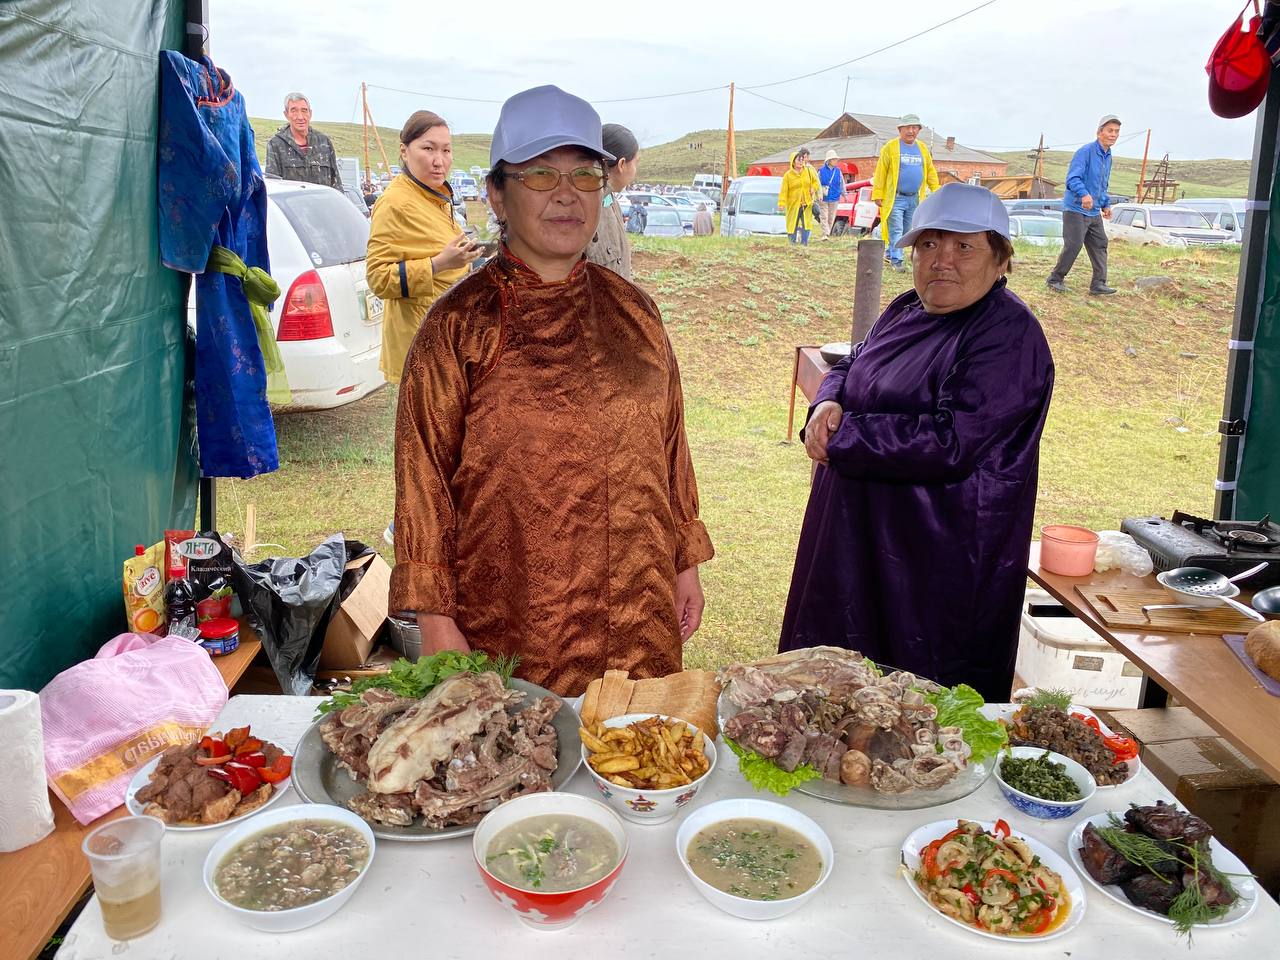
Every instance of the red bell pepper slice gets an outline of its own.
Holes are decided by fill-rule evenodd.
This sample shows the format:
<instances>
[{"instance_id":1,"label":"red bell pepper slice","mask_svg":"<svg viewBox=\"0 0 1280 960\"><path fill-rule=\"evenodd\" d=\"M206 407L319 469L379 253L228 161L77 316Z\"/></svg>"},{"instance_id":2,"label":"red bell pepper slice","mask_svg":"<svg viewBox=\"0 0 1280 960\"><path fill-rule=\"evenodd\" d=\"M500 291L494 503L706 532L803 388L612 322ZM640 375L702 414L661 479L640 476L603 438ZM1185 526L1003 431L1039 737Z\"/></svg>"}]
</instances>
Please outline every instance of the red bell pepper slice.
<instances>
[{"instance_id":1,"label":"red bell pepper slice","mask_svg":"<svg viewBox=\"0 0 1280 960\"><path fill-rule=\"evenodd\" d=\"M970 883L966 883L961 889L961 891L970 902L975 906L979 906L981 901L977 893Z\"/></svg>"},{"instance_id":2,"label":"red bell pepper slice","mask_svg":"<svg viewBox=\"0 0 1280 960\"><path fill-rule=\"evenodd\" d=\"M226 769L219 767L209 768L207 772L212 777L228 783L232 783L231 776Z\"/></svg>"},{"instance_id":3,"label":"red bell pepper slice","mask_svg":"<svg viewBox=\"0 0 1280 960\"><path fill-rule=\"evenodd\" d=\"M199 747L212 757L227 757L231 755L231 750L223 740L207 735L200 740Z\"/></svg>"},{"instance_id":4,"label":"red bell pepper slice","mask_svg":"<svg viewBox=\"0 0 1280 960\"><path fill-rule=\"evenodd\" d=\"M226 763L224 769L229 773L231 785L243 795L247 796L255 791L261 785L262 780L255 768L236 761Z\"/></svg>"},{"instance_id":5,"label":"red bell pepper slice","mask_svg":"<svg viewBox=\"0 0 1280 960\"><path fill-rule=\"evenodd\" d=\"M194 758L197 765L205 767L219 766L227 762L232 759L230 754L218 756L198 756Z\"/></svg>"},{"instance_id":6,"label":"red bell pepper slice","mask_svg":"<svg viewBox=\"0 0 1280 960\"><path fill-rule=\"evenodd\" d=\"M1010 885L1016 888L1018 885L1018 879L1016 875L1007 869L999 868L991 868L987 873L983 879L982 884L984 885L994 877L1001 877L1007 880Z\"/></svg>"},{"instance_id":7,"label":"red bell pepper slice","mask_svg":"<svg viewBox=\"0 0 1280 960\"><path fill-rule=\"evenodd\" d=\"M266 766L266 759L264 754L260 751L245 753L237 753L234 761L256 768L261 768Z\"/></svg>"},{"instance_id":8,"label":"red bell pepper slice","mask_svg":"<svg viewBox=\"0 0 1280 960\"><path fill-rule=\"evenodd\" d=\"M264 782L275 784L289 777L291 773L292 758L287 755L282 755L270 766L264 766L256 771Z\"/></svg>"},{"instance_id":9,"label":"red bell pepper slice","mask_svg":"<svg viewBox=\"0 0 1280 960\"><path fill-rule=\"evenodd\" d=\"M263 749L264 745L263 741L255 737L249 736L235 748L235 754L238 759L243 755L260 751Z\"/></svg>"},{"instance_id":10,"label":"red bell pepper slice","mask_svg":"<svg viewBox=\"0 0 1280 960\"><path fill-rule=\"evenodd\" d=\"M1007 838L1012 833L1009 824L1002 818L995 821L993 833L1003 838Z\"/></svg>"},{"instance_id":11,"label":"red bell pepper slice","mask_svg":"<svg viewBox=\"0 0 1280 960\"><path fill-rule=\"evenodd\" d=\"M1036 935L1044 932L1053 920L1053 913L1052 908L1046 907L1029 916L1022 922L1022 932L1029 934Z\"/></svg>"}]
</instances>

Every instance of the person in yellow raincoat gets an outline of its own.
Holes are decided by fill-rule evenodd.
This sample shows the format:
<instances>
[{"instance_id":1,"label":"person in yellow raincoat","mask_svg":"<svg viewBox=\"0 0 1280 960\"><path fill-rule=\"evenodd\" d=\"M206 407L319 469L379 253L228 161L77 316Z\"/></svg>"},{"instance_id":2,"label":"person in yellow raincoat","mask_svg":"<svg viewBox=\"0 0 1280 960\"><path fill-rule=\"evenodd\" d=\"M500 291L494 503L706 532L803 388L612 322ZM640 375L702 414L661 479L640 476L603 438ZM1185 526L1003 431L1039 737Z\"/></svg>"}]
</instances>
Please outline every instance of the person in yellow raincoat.
<instances>
[{"instance_id":1,"label":"person in yellow raincoat","mask_svg":"<svg viewBox=\"0 0 1280 960\"><path fill-rule=\"evenodd\" d=\"M783 177L779 195L778 206L786 211L786 228L790 242L807 246L814 221L811 208L821 189L818 176L809 163L810 151L803 147L791 155L789 169Z\"/></svg>"},{"instance_id":2,"label":"person in yellow raincoat","mask_svg":"<svg viewBox=\"0 0 1280 960\"><path fill-rule=\"evenodd\" d=\"M897 239L910 230L915 209L928 193L939 189L939 179L929 150L918 138L922 126L918 115L906 114L900 118L898 127L899 137L886 143L880 152L873 177L872 199L880 205L881 230L886 246L886 261L896 270L903 270L903 251L896 246Z\"/></svg>"},{"instance_id":3,"label":"person in yellow raincoat","mask_svg":"<svg viewBox=\"0 0 1280 960\"><path fill-rule=\"evenodd\" d=\"M422 110L413 113L402 128L400 153L402 172L393 179L372 211L365 269L369 289L384 302L380 368L388 383L399 384L409 348L429 307L443 292L466 274L468 265L480 254L481 246L470 241L454 219L449 173L452 163L451 133L445 121L433 112ZM383 534L390 544L394 536L393 523Z\"/></svg>"}]
</instances>

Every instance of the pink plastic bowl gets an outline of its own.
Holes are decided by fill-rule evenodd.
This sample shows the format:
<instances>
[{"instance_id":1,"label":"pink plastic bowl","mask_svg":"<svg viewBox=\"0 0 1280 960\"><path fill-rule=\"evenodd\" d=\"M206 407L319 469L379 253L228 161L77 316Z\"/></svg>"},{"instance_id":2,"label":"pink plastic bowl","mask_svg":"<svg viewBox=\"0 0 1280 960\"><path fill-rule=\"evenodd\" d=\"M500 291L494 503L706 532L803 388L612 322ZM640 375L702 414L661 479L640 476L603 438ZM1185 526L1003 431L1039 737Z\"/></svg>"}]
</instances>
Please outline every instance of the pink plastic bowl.
<instances>
[{"instance_id":1,"label":"pink plastic bowl","mask_svg":"<svg viewBox=\"0 0 1280 960\"><path fill-rule=\"evenodd\" d=\"M1086 528L1070 525L1048 525L1041 529L1040 565L1043 570L1063 576L1076 577L1087 576L1093 572L1099 538L1096 533Z\"/></svg>"}]
</instances>

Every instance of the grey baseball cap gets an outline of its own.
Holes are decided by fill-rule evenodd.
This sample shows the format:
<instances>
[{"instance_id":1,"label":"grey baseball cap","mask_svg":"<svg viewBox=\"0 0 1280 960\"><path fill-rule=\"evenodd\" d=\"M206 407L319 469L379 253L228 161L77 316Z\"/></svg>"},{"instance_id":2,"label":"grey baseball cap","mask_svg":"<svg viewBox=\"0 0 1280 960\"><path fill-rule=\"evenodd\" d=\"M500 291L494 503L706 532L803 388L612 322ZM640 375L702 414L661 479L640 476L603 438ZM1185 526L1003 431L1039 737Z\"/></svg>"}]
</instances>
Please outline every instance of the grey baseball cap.
<instances>
[{"instance_id":1,"label":"grey baseball cap","mask_svg":"<svg viewBox=\"0 0 1280 960\"><path fill-rule=\"evenodd\" d=\"M589 103L552 85L544 85L515 94L503 104L491 143L490 166L496 166L499 161L522 163L558 147L579 146L611 161L615 158L603 148L600 116Z\"/></svg>"},{"instance_id":2,"label":"grey baseball cap","mask_svg":"<svg viewBox=\"0 0 1280 960\"><path fill-rule=\"evenodd\" d=\"M914 113L908 113L900 116L897 126L899 127L914 125L923 126L919 116Z\"/></svg>"},{"instance_id":3,"label":"grey baseball cap","mask_svg":"<svg viewBox=\"0 0 1280 960\"><path fill-rule=\"evenodd\" d=\"M953 182L944 185L921 202L914 215L911 230L904 234L895 245L899 248L910 246L919 235L928 230L963 233L975 233L993 230L1009 240L1009 218L1007 210L998 197L987 188L972 184Z\"/></svg>"},{"instance_id":4,"label":"grey baseball cap","mask_svg":"<svg viewBox=\"0 0 1280 960\"><path fill-rule=\"evenodd\" d=\"M1113 114L1105 114L1098 122L1097 129L1100 129L1107 124L1113 122L1117 124L1121 124L1120 118Z\"/></svg>"}]
</instances>

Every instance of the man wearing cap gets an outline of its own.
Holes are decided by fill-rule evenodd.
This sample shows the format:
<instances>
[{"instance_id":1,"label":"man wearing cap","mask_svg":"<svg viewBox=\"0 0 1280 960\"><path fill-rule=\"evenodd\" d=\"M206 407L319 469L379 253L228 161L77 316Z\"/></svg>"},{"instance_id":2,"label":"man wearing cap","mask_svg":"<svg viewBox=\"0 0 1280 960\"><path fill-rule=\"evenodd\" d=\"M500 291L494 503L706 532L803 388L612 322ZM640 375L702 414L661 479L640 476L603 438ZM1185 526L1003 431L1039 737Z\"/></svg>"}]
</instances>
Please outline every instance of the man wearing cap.
<instances>
[{"instance_id":1,"label":"man wearing cap","mask_svg":"<svg viewBox=\"0 0 1280 960\"><path fill-rule=\"evenodd\" d=\"M1111 218L1111 206L1108 189L1112 163L1111 149L1119 137L1121 122L1117 116L1108 113L1099 120L1096 140L1081 147L1075 152L1069 166L1063 201L1063 248L1056 265L1046 281L1048 287L1059 292L1067 292L1065 280L1083 245L1093 268L1089 293L1096 295L1116 294L1116 289L1107 284L1107 262L1108 240L1102 220Z\"/></svg>"},{"instance_id":2,"label":"man wearing cap","mask_svg":"<svg viewBox=\"0 0 1280 960\"><path fill-rule=\"evenodd\" d=\"M911 230L914 211L927 194L938 189L939 179L929 151L918 139L922 126L919 116L910 112L899 119L897 138L886 143L880 151L873 178L872 199L880 205L881 229L886 245L886 260L896 270L903 270L903 253L897 242L901 236Z\"/></svg>"},{"instance_id":3,"label":"man wearing cap","mask_svg":"<svg viewBox=\"0 0 1280 960\"><path fill-rule=\"evenodd\" d=\"M913 288L890 303L863 341L823 379L802 434L808 455L818 463L801 532L778 648L783 651L825 644L855 649L872 659L948 685L967 682L993 703L1007 700L1011 691L1037 490L1038 446L1050 402L1054 369L1046 337L1031 310L1005 285L1012 255L1007 211L995 194L977 185L949 183L923 201L898 248L912 247Z\"/></svg>"},{"instance_id":4,"label":"man wearing cap","mask_svg":"<svg viewBox=\"0 0 1280 960\"><path fill-rule=\"evenodd\" d=\"M576 696L608 669L627 670L633 678L662 676L682 670L682 645L699 626L704 603L697 566L713 557L712 544L698 514L697 488L685 432L679 370L658 309L648 296L616 273L583 257L598 225L606 179L601 122L590 104L551 85L517 93L503 105L492 140L488 196L503 233L500 253L437 299L410 348L401 383L396 429L395 567L391 578L390 607L416 613L425 652L474 649L520 657L518 675L562 695Z\"/></svg>"},{"instance_id":5,"label":"man wearing cap","mask_svg":"<svg viewBox=\"0 0 1280 960\"><path fill-rule=\"evenodd\" d=\"M838 155L834 149L828 149L825 154L824 163L818 173L821 189L821 197L820 202L822 238L826 239L830 236L836 209L840 201L844 199L845 186L842 172L837 165Z\"/></svg>"}]
</instances>

